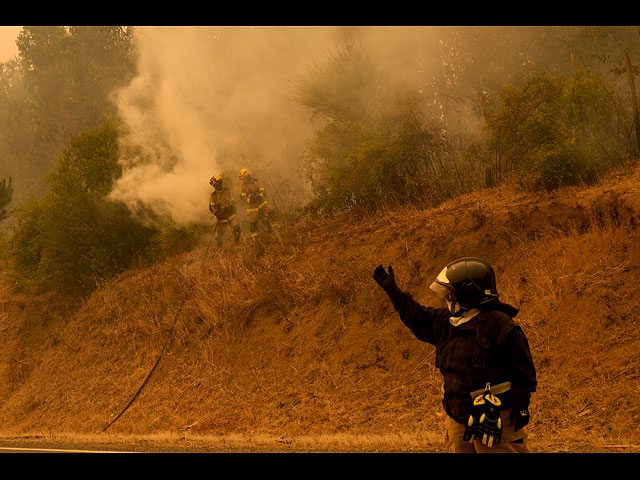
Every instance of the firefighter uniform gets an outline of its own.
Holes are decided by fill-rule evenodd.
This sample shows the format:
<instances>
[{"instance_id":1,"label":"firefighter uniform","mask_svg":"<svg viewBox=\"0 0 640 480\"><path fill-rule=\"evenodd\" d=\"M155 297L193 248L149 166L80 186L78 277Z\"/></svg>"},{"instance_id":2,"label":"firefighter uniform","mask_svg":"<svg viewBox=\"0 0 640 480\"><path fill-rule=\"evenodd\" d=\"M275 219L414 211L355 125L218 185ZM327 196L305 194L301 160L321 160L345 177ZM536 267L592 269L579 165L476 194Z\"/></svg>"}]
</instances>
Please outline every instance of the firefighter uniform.
<instances>
[{"instance_id":1,"label":"firefighter uniform","mask_svg":"<svg viewBox=\"0 0 640 480\"><path fill-rule=\"evenodd\" d=\"M218 176L214 176L210 181L210 185L214 186L214 190L210 196L209 210L217 217L216 230L216 242L218 247L222 246L223 237L226 231L230 229L236 243L238 242L240 235L240 226L235 222L236 212L235 207L232 203L232 198L231 191L227 188L222 186L222 179Z\"/></svg>"},{"instance_id":2,"label":"firefighter uniform","mask_svg":"<svg viewBox=\"0 0 640 480\"><path fill-rule=\"evenodd\" d=\"M537 388L536 373L528 343L523 331L513 320L518 310L497 300L497 293L490 301L454 314L450 308L436 308L422 306L396 285L392 270L386 278L383 267L378 267L374 276L389 297L402 322L408 327L418 340L434 345L436 349L435 365L444 377L442 404L447 415L445 424L447 445L449 452L527 452L527 432L524 426L528 421L528 410L531 394ZM486 442L481 433L482 429L471 429L472 423L477 423L481 416L474 413L475 404L484 404L483 397L485 393L496 402L494 428L491 434L498 443Z\"/></svg>"},{"instance_id":3,"label":"firefighter uniform","mask_svg":"<svg viewBox=\"0 0 640 480\"><path fill-rule=\"evenodd\" d=\"M265 198L266 194L264 188L257 178L253 177L248 169L242 169L240 173L241 185L241 198L247 202L246 214L249 225L250 238L256 238L259 234L259 221L265 220L267 227L270 231L280 226L275 219L276 215L274 209Z\"/></svg>"}]
</instances>

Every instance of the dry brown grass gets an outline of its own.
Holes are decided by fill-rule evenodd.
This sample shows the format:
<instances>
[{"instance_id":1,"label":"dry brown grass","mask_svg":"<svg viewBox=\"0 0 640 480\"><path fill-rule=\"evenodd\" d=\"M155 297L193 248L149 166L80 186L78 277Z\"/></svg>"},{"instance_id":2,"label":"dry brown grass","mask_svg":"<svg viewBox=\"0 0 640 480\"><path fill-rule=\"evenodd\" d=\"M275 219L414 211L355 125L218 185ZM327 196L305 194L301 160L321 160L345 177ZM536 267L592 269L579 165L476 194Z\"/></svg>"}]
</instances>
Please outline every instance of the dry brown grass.
<instances>
[{"instance_id":1,"label":"dry brown grass","mask_svg":"<svg viewBox=\"0 0 640 480\"><path fill-rule=\"evenodd\" d=\"M101 287L79 307L51 295L27 298L5 291L0 336L3 347L0 366L3 437L39 432L52 438L84 441L82 435L114 443L139 442L166 448L171 444L197 448L284 450L441 451L443 415L439 402L440 375L433 365L433 347L414 340L370 276L376 264L393 265L400 284L427 305L436 302L427 287L445 263L458 256L482 256L495 265L502 299L521 308L517 319L527 334L541 382L532 402L531 442L533 451L588 451L633 450L640 442L635 424L640 420L638 306L635 292L640 276L640 241L636 227L640 210L640 173L634 170L599 187L535 196L504 187L454 199L434 209L403 207L371 213L356 212L325 221L309 221L265 240L260 248L245 244L206 251L206 246L147 268L133 269ZM106 433L98 433L119 413L145 379L169 339L170 343L153 375L137 399Z\"/></svg>"}]
</instances>

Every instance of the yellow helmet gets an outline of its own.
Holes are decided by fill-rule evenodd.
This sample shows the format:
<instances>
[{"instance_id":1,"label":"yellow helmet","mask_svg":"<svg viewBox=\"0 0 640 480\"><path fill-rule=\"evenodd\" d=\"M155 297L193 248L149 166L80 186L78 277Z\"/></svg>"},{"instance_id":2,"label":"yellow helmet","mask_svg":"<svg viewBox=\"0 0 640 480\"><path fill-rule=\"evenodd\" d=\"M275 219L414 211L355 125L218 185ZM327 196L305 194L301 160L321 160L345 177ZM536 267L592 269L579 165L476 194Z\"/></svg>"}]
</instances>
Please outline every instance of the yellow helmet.
<instances>
[{"instance_id":1,"label":"yellow helmet","mask_svg":"<svg viewBox=\"0 0 640 480\"><path fill-rule=\"evenodd\" d=\"M209 182L212 186L214 186L218 184L222 181L222 178L219 176L215 175L213 176L212 176Z\"/></svg>"},{"instance_id":2,"label":"yellow helmet","mask_svg":"<svg viewBox=\"0 0 640 480\"><path fill-rule=\"evenodd\" d=\"M239 178L241 178L241 179L251 175L251 171L245 168L244 168L240 170Z\"/></svg>"}]
</instances>

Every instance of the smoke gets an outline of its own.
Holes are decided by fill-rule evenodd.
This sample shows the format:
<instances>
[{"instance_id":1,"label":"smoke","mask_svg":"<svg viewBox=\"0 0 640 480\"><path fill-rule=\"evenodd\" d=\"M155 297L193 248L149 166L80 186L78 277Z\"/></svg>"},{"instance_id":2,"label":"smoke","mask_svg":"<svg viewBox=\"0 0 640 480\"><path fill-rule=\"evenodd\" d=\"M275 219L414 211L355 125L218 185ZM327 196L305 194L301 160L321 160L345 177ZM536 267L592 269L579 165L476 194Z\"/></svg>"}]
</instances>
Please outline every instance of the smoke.
<instances>
[{"instance_id":1,"label":"smoke","mask_svg":"<svg viewBox=\"0 0 640 480\"><path fill-rule=\"evenodd\" d=\"M308 111L294 101L295 83L315 66L323 64L341 40L356 39L372 53L382 69L395 80L419 92L427 88L433 73L442 69L442 63L434 52L439 43L429 27L134 27L134 38L138 54L137 62L138 74L127 87L117 92L116 101L125 129L122 139L121 157L124 173L115 186L110 198L123 201L135 210L142 204L161 214L170 215L179 225L193 222L206 223L209 218L208 199L211 188L207 182L212 175L223 175L235 182L240 168L249 168L266 185L270 202L278 203L277 195L284 195L283 191L310 192L301 170L300 159L305 143L312 136L314 126Z\"/></svg>"},{"instance_id":2,"label":"smoke","mask_svg":"<svg viewBox=\"0 0 640 480\"><path fill-rule=\"evenodd\" d=\"M118 111L125 127L121 145L123 173L109 197L124 202L134 209L143 204L161 214L170 215L176 223L206 222L208 218L209 177L224 172L237 172L242 168L250 168L259 175L285 179L296 177L296 162L305 139L310 135L309 113L292 100L292 82L296 75L330 47L335 39L336 28L254 27L134 27L134 37L138 55L137 63L138 73L130 84L116 93Z\"/></svg>"}]
</instances>

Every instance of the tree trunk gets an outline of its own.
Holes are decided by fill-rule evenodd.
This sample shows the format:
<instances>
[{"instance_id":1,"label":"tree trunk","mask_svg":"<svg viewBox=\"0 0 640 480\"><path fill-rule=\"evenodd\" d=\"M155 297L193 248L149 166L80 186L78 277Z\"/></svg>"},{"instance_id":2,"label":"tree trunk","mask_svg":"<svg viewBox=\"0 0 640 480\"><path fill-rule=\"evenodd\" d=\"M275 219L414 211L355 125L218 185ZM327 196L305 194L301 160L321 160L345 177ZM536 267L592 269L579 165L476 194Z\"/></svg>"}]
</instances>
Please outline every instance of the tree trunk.
<instances>
[{"instance_id":1,"label":"tree trunk","mask_svg":"<svg viewBox=\"0 0 640 480\"><path fill-rule=\"evenodd\" d=\"M481 116L485 123L485 125L488 121L487 104L486 95L484 89L480 86L479 93L479 98L480 110Z\"/></svg>"},{"instance_id":2,"label":"tree trunk","mask_svg":"<svg viewBox=\"0 0 640 480\"><path fill-rule=\"evenodd\" d=\"M630 90L631 99L632 103L633 121L635 126L635 132L636 136L637 148L640 152L640 118L639 114L635 86L634 79L631 61L627 51L624 51L625 62L627 71Z\"/></svg>"}]
</instances>

